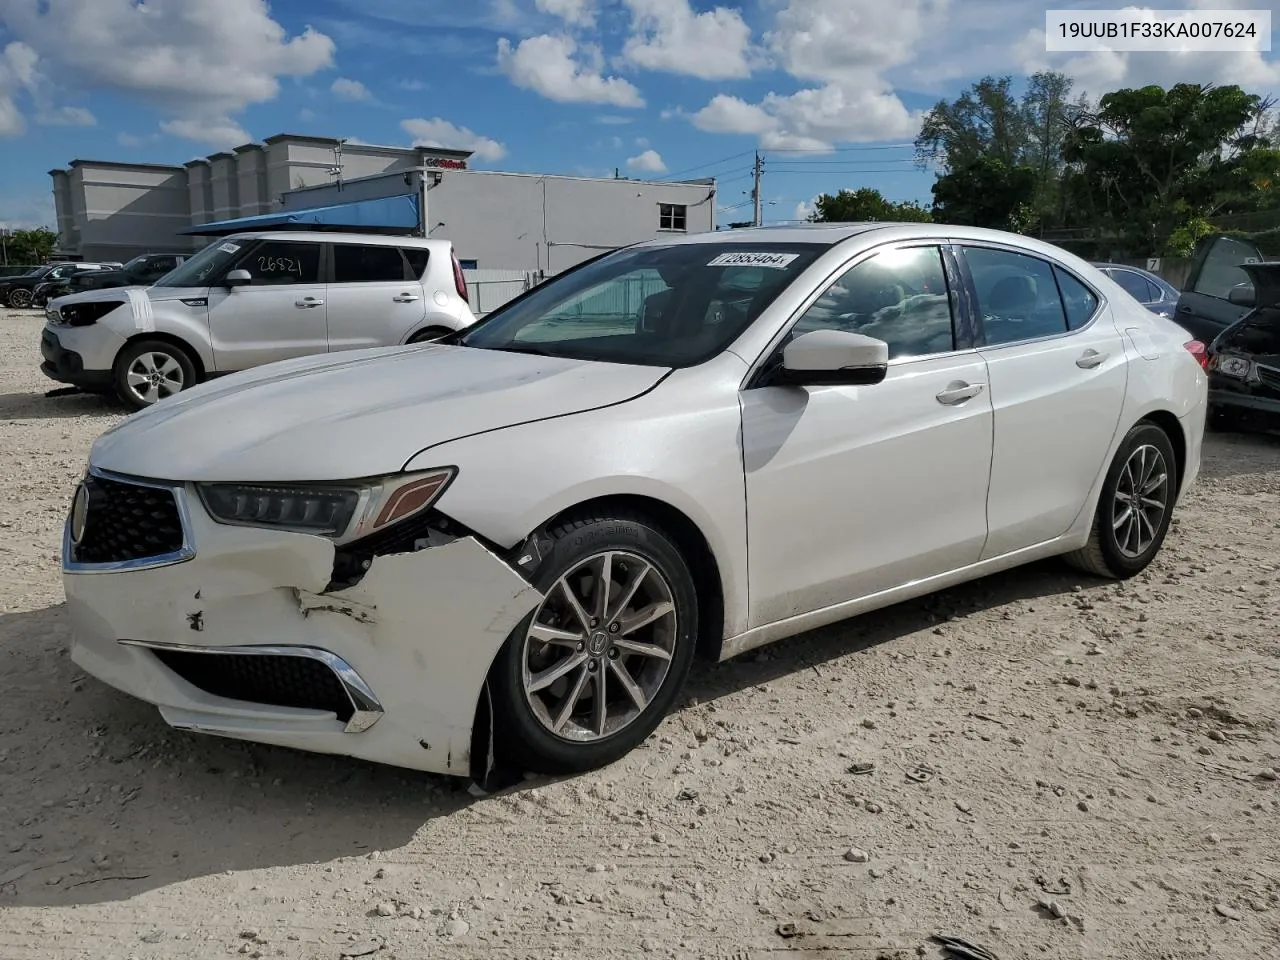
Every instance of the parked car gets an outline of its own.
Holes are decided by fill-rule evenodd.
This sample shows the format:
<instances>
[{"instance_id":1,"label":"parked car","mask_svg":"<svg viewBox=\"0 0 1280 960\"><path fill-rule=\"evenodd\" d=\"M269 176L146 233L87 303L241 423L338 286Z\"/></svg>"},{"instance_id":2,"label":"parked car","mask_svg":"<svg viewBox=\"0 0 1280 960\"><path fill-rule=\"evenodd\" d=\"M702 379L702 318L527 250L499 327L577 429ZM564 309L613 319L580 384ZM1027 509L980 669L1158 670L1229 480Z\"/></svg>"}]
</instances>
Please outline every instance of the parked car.
<instances>
[{"instance_id":1,"label":"parked car","mask_svg":"<svg viewBox=\"0 0 1280 960\"><path fill-rule=\"evenodd\" d=\"M1167 318L1173 317L1180 294L1174 286L1153 272L1127 265L1099 262L1092 264L1119 285L1149 310Z\"/></svg>"},{"instance_id":2,"label":"parked car","mask_svg":"<svg viewBox=\"0 0 1280 960\"><path fill-rule=\"evenodd\" d=\"M1019 564L1057 555L1100 577L1132 578L1157 556L1177 503L1198 476L1208 388L1203 344L1139 305L1088 263L1047 243L1002 232L933 224L844 224L666 237L599 256L528 291L466 330L432 344L287 360L203 385L126 419L95 442L66 525L62 559L75 662L87 672L158 707L175 727L447 773L488 777L491 756L517 770L578 771L613 761L645 739L675 701L696 652L717 659Z\"/></svg>"},{"instance_id":3,"label":"parked car","mask_svg":"<svg viewBox=\"0 0 1280 960\"><path fill-rule=\"evenodd\" d=\"M31 306L35 287L45 281L66 278L80 272L103 271L110 269L107 265L77 261L44 265L20 276L0 278L0 301L15 309L23 309Z\"/></svg>"},{"instance_id":4,"label":"parked car","mask_svg":"<svg viewBox=\"0 0 1280 960\"><path fill-rule=\"evenodd\" d=\"M474 323L465 279L449 240L290 231L240 234L215 241L148 288L92 290L51 301L42 338L43 372L53 379L93 391L114 392L133 410L142 408L212 377L294 357L432 340Z\"/></svg>"},{"instance_id":5,"label":"parked car","mask_svg":"<svg viewBox=\"0 0 1280 960\"><path fill-rule=\"evenodd\" d=\"M1190 273L1178 300L1173 319L1192 334L1207 344L1225 329L1236 322L1250 307L1229 299L1232 290L1250 282L1244 264L1260 262L1265 258L1255 243L1243 238L1217 235L1202 238L1194 249Z\"/></svg>"},{"instance_id":6,"label":"parked car","mask_svg":"<svg viewBox=\"0 0 1280 960\"><path fill-rule=\"evenodd\" d=\"M52 299L88 290L137 286L149 286L187 260L188 254L150 253L136 257L116 269L80 272L61 279L46 279L34 288L32 306L43 307Z\"/></svg>"},{"instance_id":7,"label":"parked car","mask_svg":"<svg viewBox=\"0 0 1280 960\"><path fill-rule=\"evenodd\" d=\"M1268 430L1280 430L1280 260L1244 264L1243 269L1252 282L1231 289L1228 300L1246 311L1242 317L1219 334L1210 345L1209 380L1210 413L1214 421L1224 425L1258 426Z\"/></svg>"}]
</instances>

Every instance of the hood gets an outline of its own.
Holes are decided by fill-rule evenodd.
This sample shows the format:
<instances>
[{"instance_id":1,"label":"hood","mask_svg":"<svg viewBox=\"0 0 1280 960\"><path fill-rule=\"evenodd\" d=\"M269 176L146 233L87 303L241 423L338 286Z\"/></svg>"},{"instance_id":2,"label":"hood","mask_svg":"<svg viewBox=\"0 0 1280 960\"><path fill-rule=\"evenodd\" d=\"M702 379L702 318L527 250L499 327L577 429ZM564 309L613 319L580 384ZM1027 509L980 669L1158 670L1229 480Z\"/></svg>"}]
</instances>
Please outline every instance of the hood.
<instances>
[{"instance_id":1,"label":"hood","mask_svg":"<svg viewBox=\"0 0 1280 960\"><path fill-rule=\"evenodd\" d=\"M396 472L420 450L466 436L625 402L649 390L669 371L665 368L621 365L443 345L426 345L341 352L275 363L211 381L133 415L100 437L91 450L91 464L102 469L154 479L282 482L356 479Z\"/></svg>"},{"instance_id":2,"label":"hood","mask_svg":"<svg viewBox=\"0 0 1280 960\"><path fill-rule=\"evenodd\" d=\"M165 300L195 300L209 296L209 287L144 287L140 284L134 284L127 287L104 287L76 293L70 293L53 301L54 305L61 303L88 303L101 300L128 300L128 294L123 291L140 291L146 294L147 299L153 303Z\"/></svg>"}]
</instances>

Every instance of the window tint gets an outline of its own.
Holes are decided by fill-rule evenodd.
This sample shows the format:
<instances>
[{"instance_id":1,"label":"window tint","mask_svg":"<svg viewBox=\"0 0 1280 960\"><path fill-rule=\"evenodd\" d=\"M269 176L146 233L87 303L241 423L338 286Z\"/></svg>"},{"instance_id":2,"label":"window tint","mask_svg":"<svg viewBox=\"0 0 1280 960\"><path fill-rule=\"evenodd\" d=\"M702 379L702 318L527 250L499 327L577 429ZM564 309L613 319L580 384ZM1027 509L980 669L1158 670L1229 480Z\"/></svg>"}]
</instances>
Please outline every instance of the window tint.
<instances>
[{"instance_id":1,"label":"window tint","mask_svg":"<svg viewBox=\"0 0 1280 960\"><path fill-rule=\"evenodd\" d=\"M1001 250L969 247L964 249L964 256L972 274L986 345L998 345L1065 333L1067 328L1065 311L1051 264L1035 257Z\"/></svg>"},{"instance_id":2,"label":"window tint","mask_svg":"<svg viewBox=\"0 0 1280 960\"><path fill-rule=\"evenodd\" d=\"M1126 270L1112 270L1111 274L1116 283L1141 303L1149 302L1157 298L1153 295L1151 286L1145 278L1134 272Z\"/></svg>"},{"instance_id":3,"label":"window tint","mask_svg":"<svg viewBox=\"0 0 1280 960\"><path fill-rule=\"evenodd\" d=\"M332 249L334 257L333 278L335 283L349 283L399 281L406 279L404 262L397 247L387 246L344 244L335 244Z\"/></svg>"},{"instance_id":4,"label":"window tint","mask_svg":"<svg viewBox=\"0 0 1280 960\"><path fill-rule=\"evenodd\" d=\"M934 245L885 251L855 265L831 285L795 324L791 336L822 329L844 330L880 339L889 344L889 358L921 356L954 350L954 337L949 295L940 249Z\"/></svg>"},{"instance_id":5,"label":"window tint","mask_svg":"<svg viewBox=\"0 0 1280 960\"><path fill-rule=\"evenodd\" d=\"M294 241L265 241L237 264L235 268L249 270L252 285L275 285L319 282L320 244Z\"/></svg>"},{"instance_id":6,"label":"window tint","mask_svg":"<svg viewBox=\"0 0 1280 960\"><path fill-rule=\"evenodd\" d=\"M1070 274L1055 265L1053 269L1065 309L1069 329L1076 330L1087 324L1098 307L1097 297L1080 281Z\"/></svg>"},{"instance_id":7,"label":"window tint","mask_svg":"<svg viewBox=\"0 0 1280 960\"><path fill-rule=\"evenodd\" d=\"M1259 259L1258 250L1250 244L1227 238L1214 240L1193 287L1194 292L1225 300L1231 288L1239 284L1249 282L1249 278L1239 264Z\"/></svg>"},{"instance_id":8,"label":"window tint","mask_svg":"<svg viewBox=\"0 0 1280 960\"><path fill-rule=\"evenodd\" d=\"M665 230L687 230L687 205L665 204L659 204L660 221L659 228Z\"/></svg>"},{"instance_id":9,"label":"window tint","mask_svg":"<svg viewBox=\"0 0 1280 960\"><path fill-rule=\"evenodd\" d=\"M413 279L421 279L426 271L429 260L429 253L427 249L421 248L402 248L401 252L408 262Z\"/></svg>"}]
</instances>

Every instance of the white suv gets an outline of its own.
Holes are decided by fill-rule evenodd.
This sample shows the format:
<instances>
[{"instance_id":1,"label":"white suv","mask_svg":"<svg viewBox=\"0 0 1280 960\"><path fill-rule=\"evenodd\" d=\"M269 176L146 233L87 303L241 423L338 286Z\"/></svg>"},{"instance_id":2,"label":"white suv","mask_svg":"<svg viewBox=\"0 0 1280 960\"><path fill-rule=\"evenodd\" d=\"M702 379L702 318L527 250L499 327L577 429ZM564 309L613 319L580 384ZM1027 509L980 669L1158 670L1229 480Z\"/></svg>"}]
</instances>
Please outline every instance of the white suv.
<instances>
[{"instance_id":1,"label":"white suv","mask_svg":"<svg viewBox=\"0 0 1280 960\"><path fill-rule=\"evenodd\" d=\"M245 233L218 239L149 287L103 289L57 298L48 305L41 345L43 371L49 378L95 392L115 392L131 409L141 409L204 380L227 373L306 355L434 340L475 323L462 270L449 241L373 235L285 231Z\"/></svg>"}]
</instances>

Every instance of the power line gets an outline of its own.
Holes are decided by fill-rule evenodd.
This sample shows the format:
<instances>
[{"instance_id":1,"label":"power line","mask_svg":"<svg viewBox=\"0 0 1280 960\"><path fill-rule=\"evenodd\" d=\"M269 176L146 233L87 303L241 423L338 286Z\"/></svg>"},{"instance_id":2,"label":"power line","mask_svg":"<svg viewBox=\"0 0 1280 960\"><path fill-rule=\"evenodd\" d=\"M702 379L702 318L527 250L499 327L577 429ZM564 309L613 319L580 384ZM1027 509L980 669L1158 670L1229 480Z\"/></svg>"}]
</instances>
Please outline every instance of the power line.
<instances>
[{"instance_id":1,"label":"power line","mask_svg":"<svg viewBox=\"0 0 1280 960\"><path fill-rule=\"evenodd\" d=\"M712 167L718 166L727 162L752 155L752 151L745 151L718 160L705 163L690 167L673 174L669 174L664 180L669 181L687 174Z\"/></svg>"},{"instance_id":2,"label":"power line","mask_svg":"<svg viewBox=\"0 0 1280 960\"><path fill-rule=\"evenodd\" d=\"M904 143L902 144L867 145L862 146L836 147L824 149L810 148L783 148L769 151L775 153L828 154L835 153L914 148L915 143Z\"/></svg>"}]
</instances>

